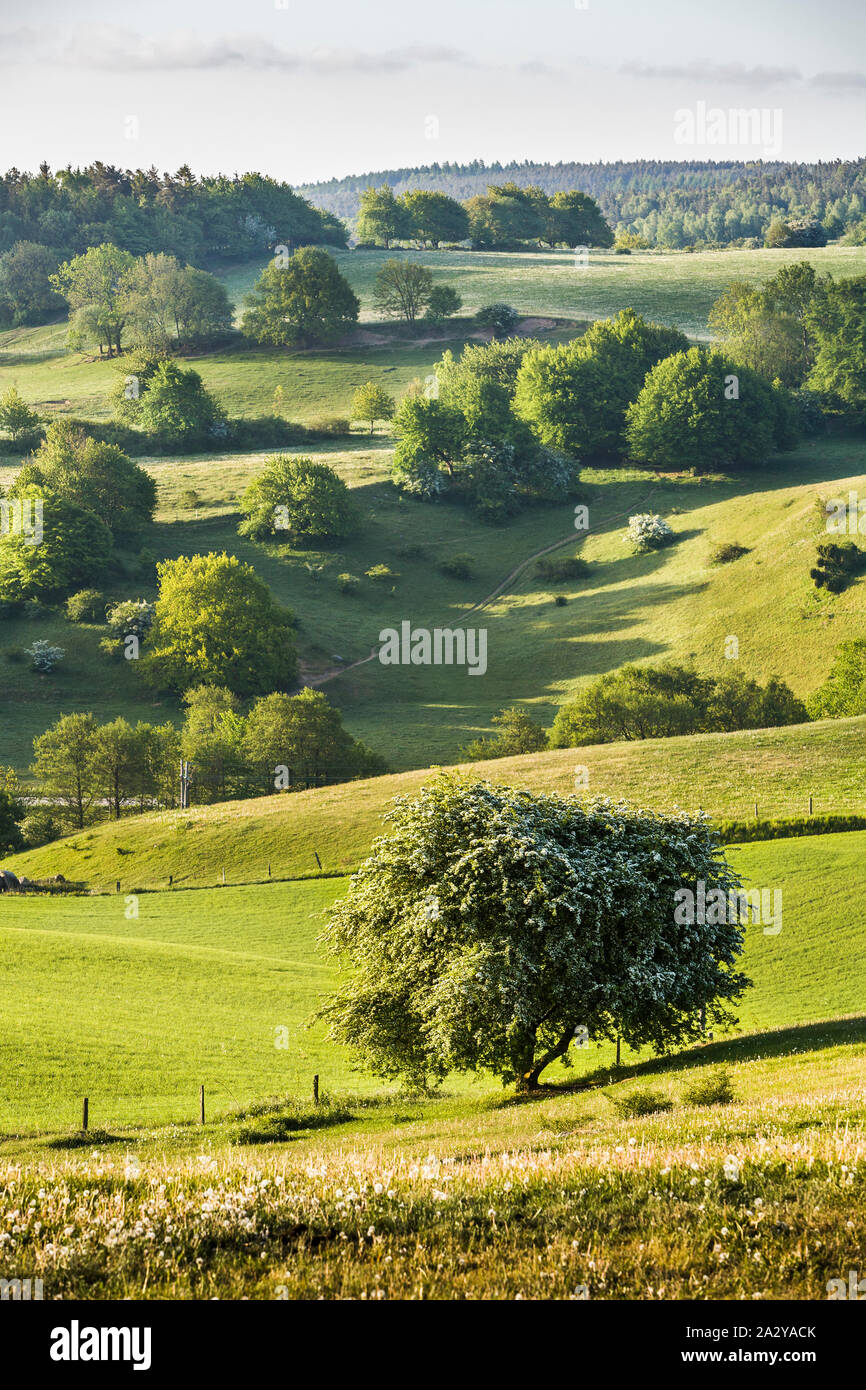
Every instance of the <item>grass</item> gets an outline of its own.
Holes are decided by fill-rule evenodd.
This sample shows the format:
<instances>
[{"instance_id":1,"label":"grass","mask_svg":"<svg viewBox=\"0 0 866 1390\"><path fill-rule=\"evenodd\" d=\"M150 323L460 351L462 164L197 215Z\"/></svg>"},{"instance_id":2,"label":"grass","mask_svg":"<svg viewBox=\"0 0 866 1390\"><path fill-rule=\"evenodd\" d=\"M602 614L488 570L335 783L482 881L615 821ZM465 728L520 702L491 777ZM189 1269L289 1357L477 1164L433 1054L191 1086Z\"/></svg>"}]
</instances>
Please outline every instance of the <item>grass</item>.
<instances>
[{"instance_id":1,"label":"grass","mask_svg":"<svg viewBox=\"0 0 866 1390\"><path fill-rule=\"evenodd\" d=\"M732 1070L736 1103L690 1108L684 1094L711 1060L712 1047L686 1054L676 1072L660 1067L653 1078L673 1104L669 1112L619 1119L600 1089L560 1089L518 1105L492 1095L426 1100L409 1115L391 1099L362 1111L351 1123L287 1133L286 1143L236 1144L234 1120L200 1127L133 1130L94 1138L86 1154L69 1135L64 1150L49 1141L8 1142L0 1162L0 1221L6 1225L5 1276L43 1278L46 1298L461 1299L826 1299L829 1281L862 1267L866 1256L864 1091L865 1033L862 1019L741 1040Z\"/></svg>"},{"instance_id":2,"label":"grass","mask_svg":"<svg viewBox=\"0 0 866 1390\"><path fill-rule=\"evenodd\" d=\"M117 1126L177 1122L196 1116L199 1085L205 1084L209 1114L250 1106L263 1095L308 1095L314 1073L329 1093L395 1094L352 1070L351 1056L326 1040L321 1026L306 1027L322 996L334 986L337 971L315 945L329 905L346 890L345 878L311 882L61 899L6 898L1 909L3 954L0 1131L73 1129L84 1094L90 1098L92 1124L113 1133ZM741 1027L751 1033L856 1013L862 1006L862 982L866 972L866 890L861 873L866 831L732 848L729 858L750 886L783 890L782 932L766 936L760 926L747 927L744 968L755 983L738 1008ZM613 1049L594 1045L575 1052L573 1072L550 1068L552 1079L585 1075L613 1063ZM458 1093L502 1094L490 1080L454 1082ZM244 854L244 836L235 833L237 853ZM185 845L177 846L177 868L186 857Z\"/></svg>"},{"instance_id":3,"label":"grass","mask_svg":"<svg viewBox=\"0 0 866 1390\"><path fill-rule=\"evenodd\" d=\"M170 873L181 887L217 885L226 867L228 883L266 881L269 866L278 879L315 875L317 853L325 873L346 873L358 865L382 827L381 817L395 795L411 795L435 774L425 769L301 792L137 816L102 823L3 861L19 873L38 879L56 873L100 891L113 891L119 879L123 891L166 888ZM704 809L717 820L750 818L757 800L761 817L806 813L810 794L815 814L864 808L862 768L866 752L866 716L765 730L710 734L551 751L474 764L478 776L557 794L573 793L578 768L586 768L589 795L607 795L662 810L678 805L693 810ZM799 855L802 840L795 840L791 852Z\"/></svg>"},{"instance_id":4,"label":"grass","mask_svg":"<svg viewBox=\"0 0 866 1390\"><path fill-rule=\"evenodd\" d=\"M760 681L778 673L803 697L825 678L839 643L861 634L862 578L836 598L816 590L808 575L822 527L817 500L866 488L863 441L821 440L742 479L659 476L642 470L586 468L583 477L591 529L583 542L574 530L572 505L528 509L502 528L484 525L461 507L402 499L388 477L390 453L383 440L359 440L345 449L314 449L346 478L359 505L362 524L339 548L315 550L254 544L236 535L238 497L262 465L264 455L151 463L160 490L157 521L146 541L157 558L224 549L252 563L278 601L298 614L302 682L319 682L354 734L384 752L395 770L457 760L459 749L490 728L493 714L516 702L548 728L559 706L592 678L630 661L678 660L715 674L731 669L729 637L738 638L738 666ZM98 651L99 629L69 625L59 613L38 624L22 620L0 622L0 718L8 732L8 760L26 769L33 738L62 711L92 707L102 718L129 711L140 717L180 718L178 701L155 702L130 669L112 668ZM463 668L383 666L367 659L384 629L408 620L428 628L462 622L488 632L488 669L483 678L469 679ZM661 551L635 556L623 543L626 517L647 507L667 515L678 541ZM66 648L67 659L54 676L42 678L8 659L37 635ZM556 560L580 554L589 570L569 579L544 579L532 557L554 545ZM363 579L356 594L340 593L338 574L360 574L383 562L400 577L386 588ZM467 552L473 557L473 577L460 580L441 571L442 562ZM730 564L713 564L715 547L734 540L748 551ZM148 595L139 582L105 579L113 597ZM0 470L0 485L11 478L13 470ZM196 504L183 495L192 488L200 497Z\"/></svg>"},{"instance_id":5,"label":"grass","mask_svg":"<svg viewBox=\"0 0 866 1390\"><path fill-rule=\"evenodd\" d=\"M863 274L866 252L862 247L831 246L812 250L735 250L692 253L636 252L626 257L603 251L591 251L588 266L576 266L573 253L435 251L356 251L337 253L339 267L361 299L363 317L371 313L374 278L383 261L395 255L429 266L438 282L453 283L464 300L464 310L473 312L482 305L503 300L525 314L554 315L584 320L605 317L629 305L648 318L680 327L688 336L708 337L707 317L710 306L733 279L762 280L772 277L781 265L800 259L836 276ZM261 265L240 266L224 277L230 295L239 304L254 282Z\"/></svg>"}]
</instances>

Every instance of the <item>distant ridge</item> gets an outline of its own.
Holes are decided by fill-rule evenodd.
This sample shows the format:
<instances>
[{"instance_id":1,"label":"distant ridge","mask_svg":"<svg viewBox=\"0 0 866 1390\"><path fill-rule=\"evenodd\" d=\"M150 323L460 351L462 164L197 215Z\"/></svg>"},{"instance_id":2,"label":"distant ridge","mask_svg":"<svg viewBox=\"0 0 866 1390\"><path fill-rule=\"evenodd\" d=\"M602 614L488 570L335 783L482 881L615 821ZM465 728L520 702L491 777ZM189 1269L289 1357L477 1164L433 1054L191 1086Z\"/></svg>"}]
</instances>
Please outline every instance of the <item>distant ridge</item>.
<instances>
[{"instance_id":1,"label":"distant ridge","mask_svg":"<svg viewBox=\"0 0 866 1390\"><path fill-rule=\"evenodd\" d=\"M773 217L787 215L828 220L828 235L837 237L866 214L866 158L851 161L807 163L751 161L702 161L532 162L487 163L482 159L463 164L450 162L375 171L299 186L296 191L322 208L349 221L356 216L362 191L369 187L389 183L398 194L417 187L444 192L461 201L485 192L488 184L513 181L520 186L538 185L547 193L577 188L597 199L610 225L645 235L654 244L662 244L666 231L673 246L697 240L722 242L762 236Z\"/></svg>"}]
</instances>

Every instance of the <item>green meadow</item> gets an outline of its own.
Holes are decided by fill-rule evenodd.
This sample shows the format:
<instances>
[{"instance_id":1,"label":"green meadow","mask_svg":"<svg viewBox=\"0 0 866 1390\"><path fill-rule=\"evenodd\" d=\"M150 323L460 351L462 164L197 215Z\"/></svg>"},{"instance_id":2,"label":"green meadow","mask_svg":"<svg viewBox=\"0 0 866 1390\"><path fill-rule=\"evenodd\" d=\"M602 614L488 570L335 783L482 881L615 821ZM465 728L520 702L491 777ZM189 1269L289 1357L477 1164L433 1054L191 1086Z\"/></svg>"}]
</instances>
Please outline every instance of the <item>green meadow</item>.
<instances>
[{"instance_id":1,"label":"green meadow","mask_svg":"<svg viewBox=\"0 0 866 1390\"><path fill-rule=\"evenodd\" d=\"M3 956L0 1127L7 1134L75 1130L83 1095L88 1095L94 1128L177 1123L195 1118L201 1084L213 1117L250 1105L263 1095L306 1095L315 1073L330 1095L394 1093L352 1070L351 1056L327 1040L320 1025L308 1026L321 998L336 983L337 970L316 945L330 904L345 891L346 879L338 879L57 899L26 897L4 900L0 914ZM783 890L782 931L767 935L759 924L747 927L743 967L754 983L738 1009L741 1034L754 1034L856 1014L862 1007L866 962L866 885L860 872L866 832L732 847L728 855L747 886ZM551 1068L542 1080L565 1081L612 1064L612 1049L606 1045L575 1051L573 1069ZM453 1082L460 1094L502 1094L496 1083L481 1078ZM235 845L243 855L243 827L236 828ZM648 1063L625 1052L624 1064Z\"/></svg>"}]
</instances>

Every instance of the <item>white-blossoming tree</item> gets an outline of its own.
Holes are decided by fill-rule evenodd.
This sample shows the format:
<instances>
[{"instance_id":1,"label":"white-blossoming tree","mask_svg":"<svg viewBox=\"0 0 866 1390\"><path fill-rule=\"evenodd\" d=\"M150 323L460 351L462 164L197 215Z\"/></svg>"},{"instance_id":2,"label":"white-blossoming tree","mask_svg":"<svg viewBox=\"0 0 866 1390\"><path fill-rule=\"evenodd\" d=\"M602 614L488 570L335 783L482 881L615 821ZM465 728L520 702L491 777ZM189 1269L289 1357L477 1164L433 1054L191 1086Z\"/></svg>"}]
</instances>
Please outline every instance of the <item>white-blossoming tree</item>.
<instances>
[{"instance_id":1,"label":"white-blossoming tree","mask_svg":"<svg viewBox=\"0 0 866 1390\"><path fill-rule=\"evenodd\" d=\"M333 910L323 940L350 968L346 981L321 1009L333 1039L354 1047L364 1065L382 1075L425 1086L453 1071L488 1069L522 1090L534 1089L544 1068L566 1055L577 1033L595 1040L619 1035L632 1046L651 1045L659 1051L700 1036L699 1014L722 1025L731 1018L730 1007L750 982L735 966L744 938L737 921L676 923L676 891L685 887L731 891L739 882L722 857L717 835L702 816L651 813L604 801L538 794L444 773L413 799L397 798L386 818L387 828Z\"/></svg>"}]
</instances>

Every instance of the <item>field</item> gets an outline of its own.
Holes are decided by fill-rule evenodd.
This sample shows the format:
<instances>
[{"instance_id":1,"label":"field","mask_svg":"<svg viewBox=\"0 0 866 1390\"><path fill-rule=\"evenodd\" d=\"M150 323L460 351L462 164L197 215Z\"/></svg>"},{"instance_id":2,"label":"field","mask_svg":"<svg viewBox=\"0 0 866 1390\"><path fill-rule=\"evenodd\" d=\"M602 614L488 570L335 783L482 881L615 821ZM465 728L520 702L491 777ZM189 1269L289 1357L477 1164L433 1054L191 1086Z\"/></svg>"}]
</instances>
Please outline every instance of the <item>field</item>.
<instances>
[{"instance_id":1,"label":"field","mask_svg":"<svg viewBox=\"0 0 866 1390\"><path fill-rule=\"evenodd\" d=\"M551 1068L546 1091L518 1105L489 1081L454 1081L441 1096L410 1097L350 1076L346 1057L303 1024L333 975L316 957L315 932L342 881L141 896L138 920L123 917L123 900L17 901L4 904L3 1098L0 1176L5 1202L18 1213L6 1251L5 1277L41 1277L48 1297L117 1297L390 1298L826 1298L827 1282L863 1265L866 1025L859 1015L866 950L862 864L866 836L854 833L735 849L731 858L748 883L784 886L784 930L776 937L748 928L745 966L755 983L741 1011L741 1033L659 1060L625 1054L617 1071L609 1045L576 1052L574 1069ZM731 1078L734 1102L700 1108L687 1091L722 1063ZM612 1102L648 1086L671 1109L637 1118L619 1118ZM78 1136L75 1117L82 1093L90 1096L92 1133ZM316 1071L327 1092L318 1108L302 1100ZM206 1085L208 1123L194 1125L198 1084ZM274 1047L281 1027L289 1047Z\"/></svg>"},{"instance_id":2,"label":"field","mask_svg":"<svg viewBox=\"0 0 866 1390\"><path fill-rule=\"evenodd\" d=\"M808 575L822 528L818 500L865 488L866 457L861 440L811 441L744 480L661 475L629 469L584 469L582 493L589 507L590 532L581 543L570 506L527 509L504 527L487 527L462 508L402 499L388 476L389 449L380 438L340 450L316 449L350 484L363 521L348 542L324 551L258 545L237 537L237 498L262 464L263 454L151 463L159 488L159 512L148 543L157 559L222 549L252 563L279 601L298 615L302 680L316 682L342 711L351 732L385 754L393 770L453 762L500 708L517 702L548 727L558 707L590 679L630 661L678 660L715 674L731 668L725 640L739 638L738 668L761 681L776 673L804 697L826 678L838 644L860 634L864 578L832 600L815 589ZM38 616L4 620L0 632L0 717L9 737L7 758L23 771L29 763L32 739L62 712L91 708L100 717L180 718L177 701L154 699L127 664L111 666L97 648L102 628L67 623L61 612L45 610ZM383 628L406 620L425 627L462 625L487 629L488 667L482 678L456 668L386 667L369 658ZM680 539L662 552L634 556L622 544L627 516L650 508L667 516ZM590 560L590 574L554 588L539 578L532 557L557 544ZM66 661L51 678L35 675L21 653L38 636L66 649ZM388 564L398 578L384 589L363 578L358 594L340 594L336 576L345 571L361 576L378 562ZM474 577L458 581L439 572L441 560L462 552L473 556ZM749 552L728 566L711 564L713 546L734 539ZM140 596L141 584L116 579L105 586L112 597ZM13 473L0 469L0 485Z\"/></svg>"},{"instance_id":3,"label":"field","mask_svg":"<svg viewBox=\"0 0 866 1390\"><path fill-rule=\"evenodd\" d=\"M451 1076L438 1094L408 1094L361 1071L311 1018L338 975L316 940L329 910L370 848L393 796L414 792L510 704L544 724L592 678L630 662L688 661L705 673L779 674L803 697L825 679L839 643L862 634L864 579L832 599L809 581L824 499L866 489L864 441L824 436L744 477L699 476L687 457L675 475L585 465L582 480L590 533L576 532L572 506L529 509L502 528L486 527L457 505L405 501L390 482L391 439L380 431L296 450L328 460L347 481L360 508L357 534L330 551L254 544L237 537L238 501L266 453L144 459L158 486L158 514L145 542L157 559L223 549L252 563L280 603L296 612L302 680L325 690L352 732L387 757L392 773L362 782L106 822L2 862L32 879L62 873L81 894L1 897L0 1174L3 1277L42 1277L46 1297L299 1298L825 1299L828 1281L866 1264L865 830L730 846L727 853L747 886L783 891L783 931L748 927L743 967L752 979L734 1031L662 1059L594 1044L546 1071L540 1093L518 1100L488 1076ZM477 764L479 775L541 791L571 793L584 769L589 791L659 809L702 809L719 821L813 814L865 811L866 716L780 728L553 751ZM794 258L846 276L866 271L866 247L809 252L593 255L585 270L564 254L409 253L461 290L467 315L484 302L506 299L556 341L627 305L705 339L708 307L732 278L763 278ZM373 321L370 294L384 253L355 251L338 257L364 304L361 340L341 351L289 354L234 347L194 361L232 415L266 414L279 384L290 420L346 415L353 388L372 377L397 395L472 331L468 317L453 324L451 339L409 341ZM97 646L104 630L49 611L0 622L1 759L27 773L33 738L63 712L180 722L180 702L146 690L133 663L110 663ZM115 367L64 352L62 325L0 333L0 393L12 382L45 412L105 418ZM382 628L412 625L484 627L489 665L483 678L446 668L385 667L371 655ZM663 552L634 556L622 543L627 516L648 509L667 516L677 541ZM538 577L536 558L548 549L588 560L587 575L556 587ZM23 651L37 636L64 646L67 658L51 678L33 674ZM734 1099L699 1106L689 1088L726 1067ZM336 576L385 563L392 582L342 595ZM626 1118L616 1103L647 1086L670 1108ZM106 597L152 596L154 590L117 572L105 576ZM259 269L248 264L224 277L238 303ZM472 556L471 579L448 578L440 563L462 552ZM747 549L733 564L713 564L714 547L733 540ZM18 460L0 458L0 487L12 480ZM90 1099L90 1132L79 1132L82 1097ZM207 1123L197 1124L199 1086L205 1087Z\"/></svg>"},{"instance_id":4,"label":"field","mask_svg":"<svg viewBox=\"0 0 866 1390\"><path fill-rule=\"evenodd\" d=\"M199 1084L203 1084L218 1114L267 1094L305 1094L315 1072L331 1094L374 1089L369 1078L353 1079L348 1054L328 1043L320 1026L305 1029L322 995L335 984L336 971L315 946L328 906L346 890L345 878L307 882L65 899L18 898L2 904L4 1033L0 1045L0 1130L61 1129L74 1125L82 1094L90 1097L92 1123L100 1128L181 1120L193 1115ZM747 885L783 890L783 924L779 935L764 935L760 926L748 927L744 970L756 982L737 1011L747 1032L798 1025L854 1013L861 1007L866 958L866 886L860 872L866 831L733 847L728 854ZM577 1075L612 1060L607 1046L577 1053ZM490 1081L469 1086L492 1094ZM244 835L236 832L236 843L243 853Z\"/></svg>"},{"instance_id":5,"label":"field","mask_svg":"<svg viewBox=\"0 0 866 1390\"><path fill-rule=\"evenodd\" d=\"M710 306L732 279L769 279L782 264L804 259L837 277L862 274L866 268L866 248L833 246L816 250L703 252L689 255L640 251L627 257L605 252L591 253L589 267L579 267L569 253L397 252L432 268L436 280L453 284L464 299L464 317L486 303L505 300L526 315L571 320L576 325L632 307L654 320L676 325L696 340L708 338L707 317ZM283 386L285 416L302 424L320 416L346 416L355 387L371 378L398 396L414 378L427 376L447 346L457 351L473 329L466 317L456 322L453 339L431 336L423 329L420 341L375 341L346 351L292 353L242 346L193 358L193 364L230 414L251 417L272 412L275 386ZM110 417L109 392L119 365L85 359L65 349L66 324L0 332L0 394L13 382L27 399L46 414L70 413L96 419ZM361 323L377 328L371 296L375 274L389 252L357 251L335 253L338 264L362 301ZM239 310L262 265L245 263L222 276ZM545 339L563 336L542 327L537 334Z\"/></svg>"}]
</instances>

